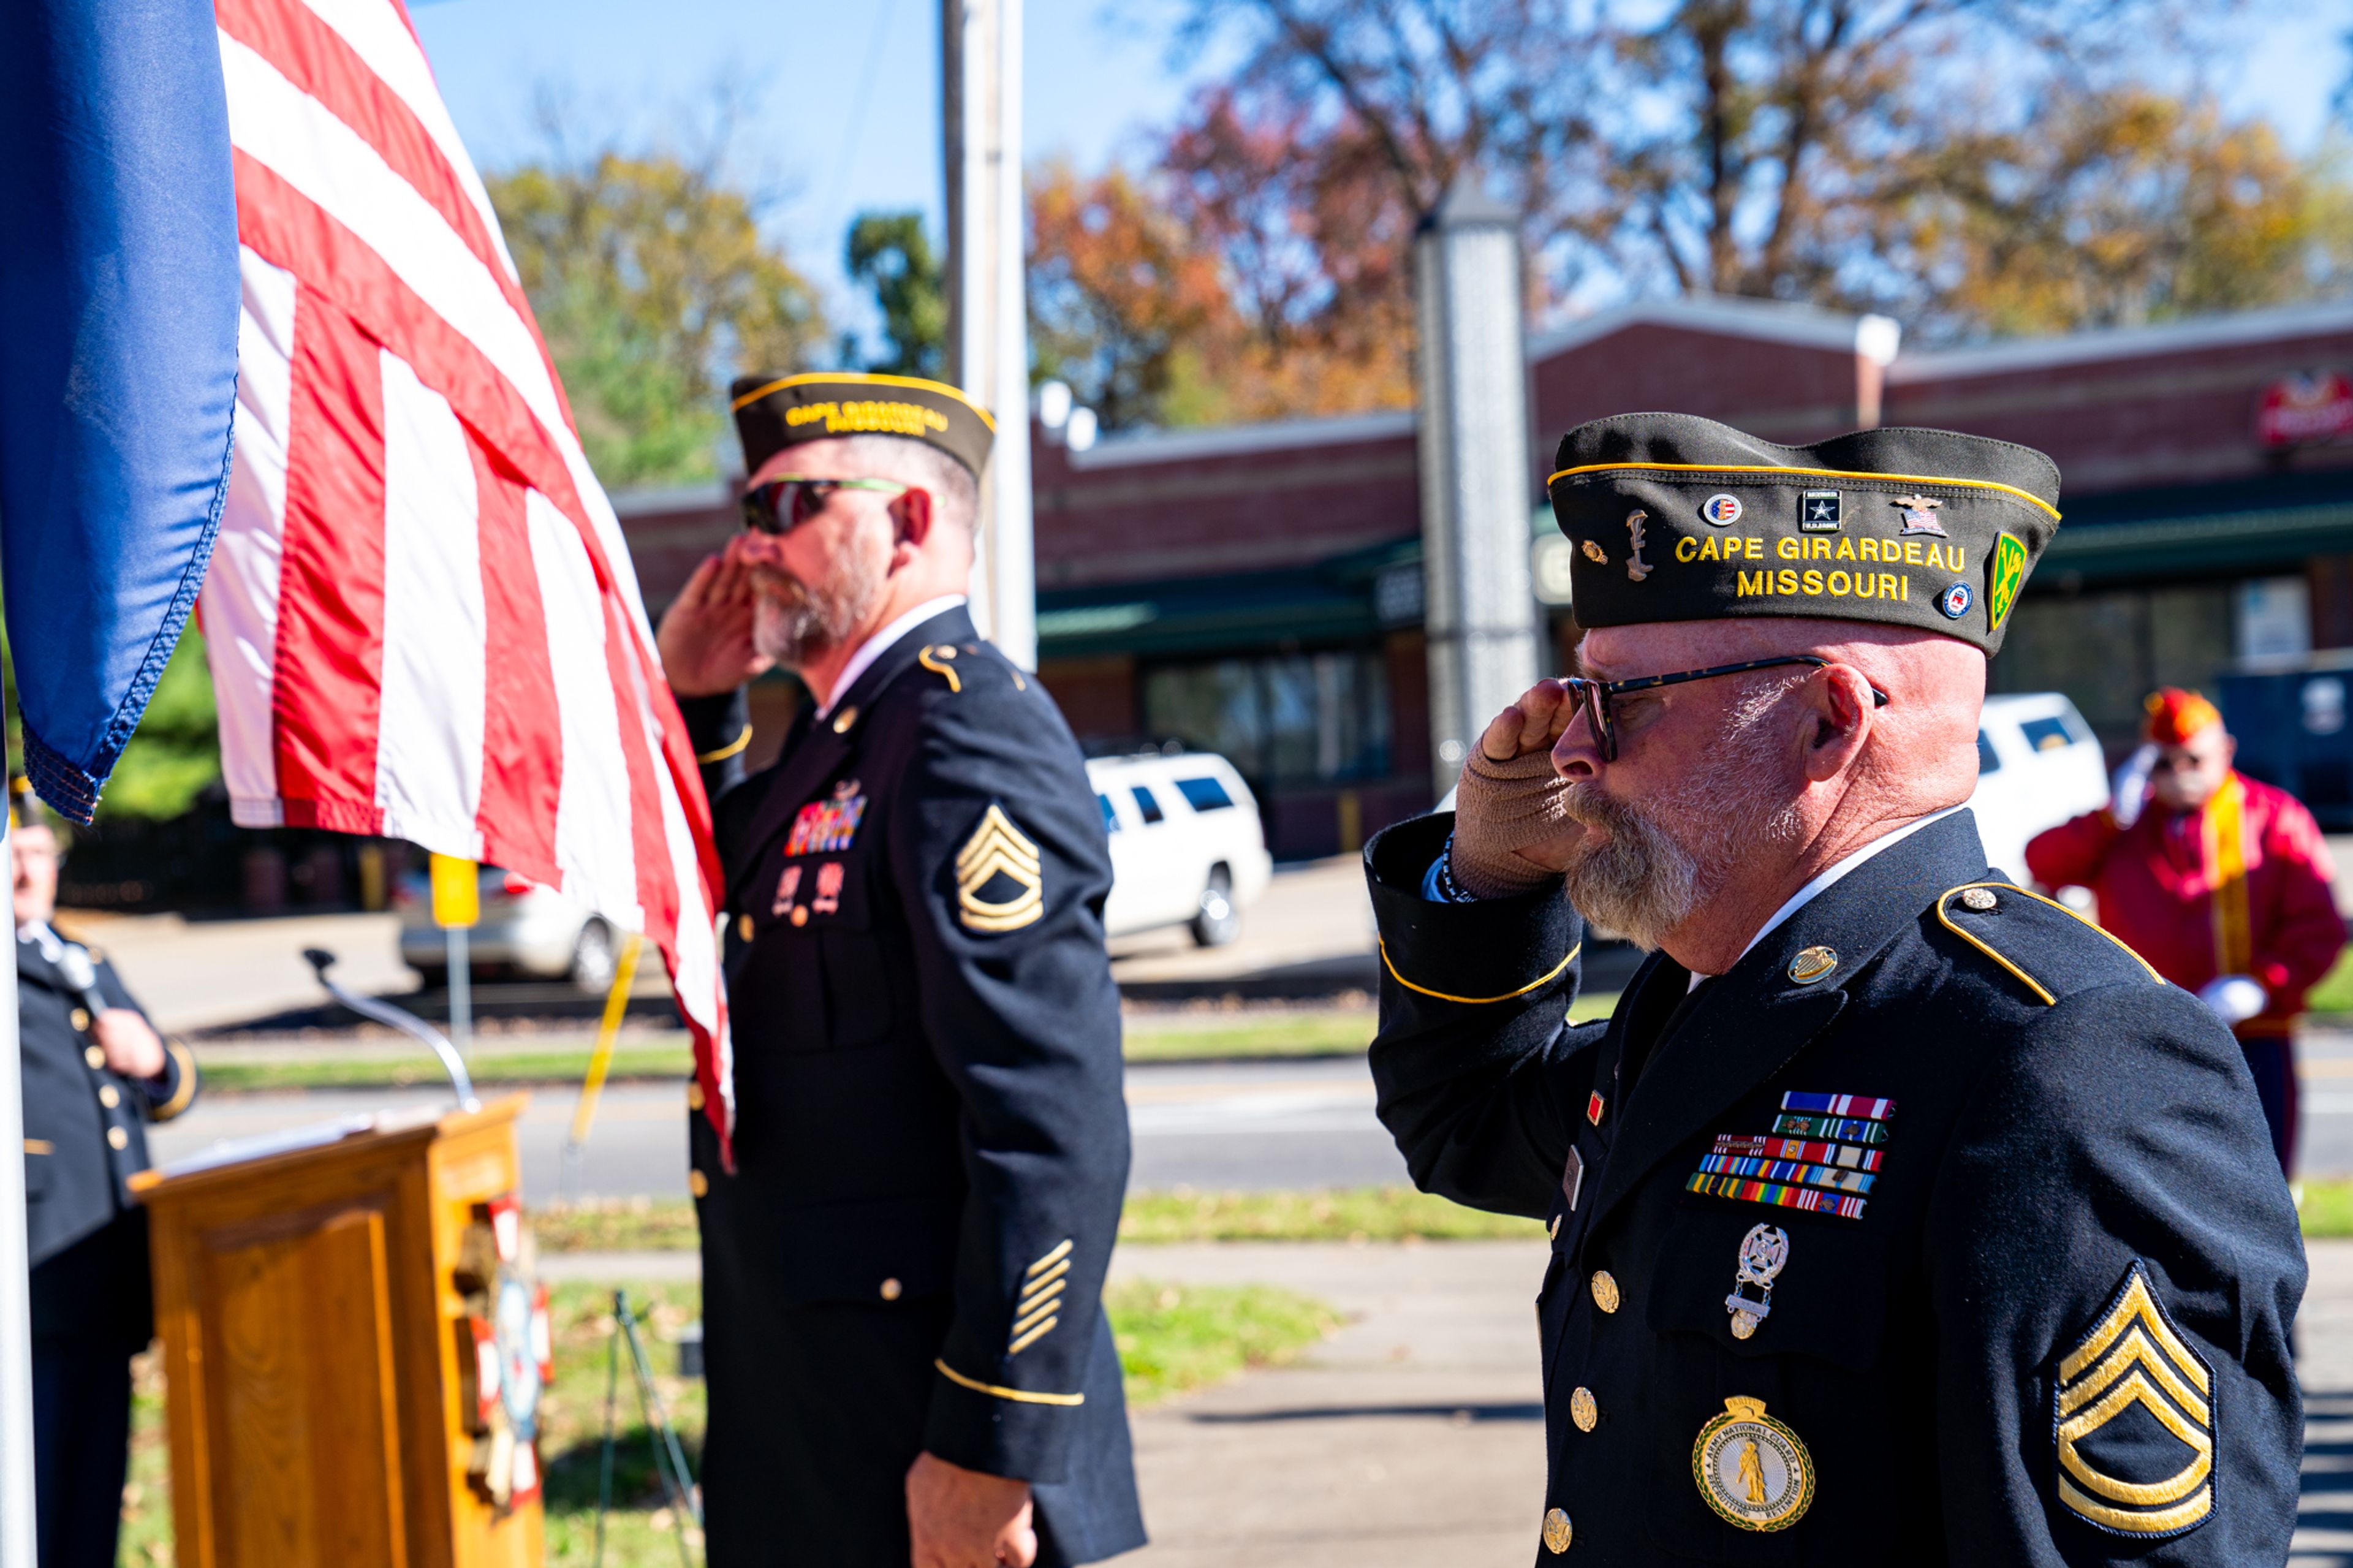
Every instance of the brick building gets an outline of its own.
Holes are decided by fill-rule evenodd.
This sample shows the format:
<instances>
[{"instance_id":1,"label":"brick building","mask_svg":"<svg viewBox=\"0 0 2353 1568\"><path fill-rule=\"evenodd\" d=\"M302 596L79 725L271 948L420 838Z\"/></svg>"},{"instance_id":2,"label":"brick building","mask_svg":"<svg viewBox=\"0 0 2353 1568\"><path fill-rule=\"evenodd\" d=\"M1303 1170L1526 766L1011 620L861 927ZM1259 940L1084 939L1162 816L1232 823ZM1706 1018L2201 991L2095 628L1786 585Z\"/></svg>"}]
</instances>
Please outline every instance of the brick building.
<instances>
[{"instance_id":1,"label":"brick building","mask_svg":"<svg viewBox=\"0 0 2353 1568\"><path fill-rule=\"evenodd\" d=\"M1996 690L2064 689L2112 742L2129 735L2141 693L2158 682L2211 683L2223 668L2353 645L2353 303L1972 349L1904 354L1894 322L1761 301L1704 299L1653 304L1592 317L1528 343L1532 416L1531 548L1553 653L1565 669L1576 635L1540 483L1560 432L1589 417L1645 407L1703 414L1780 442L1803 442L1872 425L1935 425L2021 441L2052 453L2063 469L2064 526L2032 579L1991 679ZM1040 674L1083 739L1105 745L1173 738L1228 753L1258 789L1278 855L1327 854L1430 802L1432 788L1421 616L1419 515L1414 417L1397 413L1113 437L1081 453L1033 432ZM735 526L725 488L617 497L649 604L659 611L699 558ZM779 717L794 698L779 681L760 704Z\"/></svg>"}]
</instances>

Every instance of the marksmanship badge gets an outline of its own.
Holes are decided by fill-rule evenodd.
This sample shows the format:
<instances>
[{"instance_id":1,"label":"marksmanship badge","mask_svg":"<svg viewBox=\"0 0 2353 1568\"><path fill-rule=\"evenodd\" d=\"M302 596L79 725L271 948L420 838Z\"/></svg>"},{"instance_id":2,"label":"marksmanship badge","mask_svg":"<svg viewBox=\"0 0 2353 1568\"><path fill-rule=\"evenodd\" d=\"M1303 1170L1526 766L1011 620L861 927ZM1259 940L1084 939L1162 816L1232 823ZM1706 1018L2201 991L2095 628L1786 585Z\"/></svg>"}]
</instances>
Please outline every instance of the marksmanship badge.
<instances>
[{"instance_id":1,"label":"marksmanship badge","mask_svg":"<svg viewBox=\"0 0 2353 1568\"><path fill-rule=\"evenodd\" d=\"M1816 1479L1810 1454L1790 1427L1767 1415L1763 1400L1735 1395L1725 1400L1725 1410L1702 1427L1693 1451L1693 1476L1710 1509L1736 1527L1761 1532L1786 1529L1801 1519L1815 1496Z\"/></svg>"},{"instance_id":2,"label":"marksmanship badge","mask_svg":"<svg viewBox=\"0 0 2353 1568\"><path fill-rule=\"evenodd\" d=\"M1770 1226L1757 1225L1746 1235L1739 1248L1736 1286L1725 1303L1731 1315L1731 1331L1736 1338L1745 1340L1752 1336L1759 1323L1770 1313L1772 1284L1788 1261L1790 1242L1786 1231Z\"/></svg>"}]
</instances>

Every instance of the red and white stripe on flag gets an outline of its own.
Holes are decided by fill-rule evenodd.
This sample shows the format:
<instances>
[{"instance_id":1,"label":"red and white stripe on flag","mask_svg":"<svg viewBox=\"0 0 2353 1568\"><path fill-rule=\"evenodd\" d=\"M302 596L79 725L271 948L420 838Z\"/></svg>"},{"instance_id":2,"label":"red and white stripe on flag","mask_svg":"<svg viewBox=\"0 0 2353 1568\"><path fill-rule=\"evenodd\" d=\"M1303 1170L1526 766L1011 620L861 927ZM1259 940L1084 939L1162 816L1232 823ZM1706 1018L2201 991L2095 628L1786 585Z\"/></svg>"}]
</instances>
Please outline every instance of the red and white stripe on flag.
<instances>
[{"instance_id":1,"label":"red and white stripe on flag","mask_svg":"<svg viewBox=\"0 0 2353 1568\"><path fill-rule=\"evenodd\" d=\"M715 942L713 889L723 886L695 759L664 679L617 518L590 469L483 186L456 132L401 0L216 0L234 154L243 281L236 469L201 607L218 702L225 771L237 822L396 836L451 856L489 861L553 888L659 946L693 1042L707 1109L724 1143L733 1127L731 1047Z\"/></svg>"}]
</instances>

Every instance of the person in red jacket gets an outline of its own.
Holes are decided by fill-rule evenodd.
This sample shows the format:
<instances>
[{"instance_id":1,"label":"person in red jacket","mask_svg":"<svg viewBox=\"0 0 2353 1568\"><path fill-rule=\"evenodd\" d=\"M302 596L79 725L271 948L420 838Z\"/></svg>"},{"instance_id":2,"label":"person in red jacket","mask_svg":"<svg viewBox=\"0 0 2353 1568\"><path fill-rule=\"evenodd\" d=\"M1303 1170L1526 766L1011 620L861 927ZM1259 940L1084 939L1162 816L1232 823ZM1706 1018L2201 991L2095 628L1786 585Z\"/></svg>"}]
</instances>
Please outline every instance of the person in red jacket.
<instances>
[{"instance_id":1,"label":"person in red jacket","mask_svg":"<svg viewBox=\"0 0 2353 1568\"><path fill-rule=\"evenodd\" d=\"M2292 1173L2297 1120L2292 1030L2309 990L2331 969L2347 939L2333 897L2333 868L2319 828L2307 808L2284 791L2242 775L2232 767L2236 747L2214 705L2197 693L2168 687L2147 698L2145 742L2117 773L2112 805L2041 834L2026 848L2032 877L2049 887L2083 886L2094 892L2101 923L2172 982L2193 992L2236 1033L2246 1053L2283 1169Z\"/></svg>"}]
</instances>

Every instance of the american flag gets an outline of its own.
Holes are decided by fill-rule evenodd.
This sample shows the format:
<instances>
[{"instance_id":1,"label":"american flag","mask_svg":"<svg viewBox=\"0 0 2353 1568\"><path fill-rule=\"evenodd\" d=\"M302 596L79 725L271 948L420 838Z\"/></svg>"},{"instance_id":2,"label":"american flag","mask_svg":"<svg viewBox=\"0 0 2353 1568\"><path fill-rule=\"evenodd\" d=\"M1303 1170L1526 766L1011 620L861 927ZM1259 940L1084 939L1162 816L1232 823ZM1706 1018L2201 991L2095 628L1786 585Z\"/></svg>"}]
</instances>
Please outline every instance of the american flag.
<instances>
[{"instance_id":1,"label":"american flag","mask_svg":"<svg viewBox=\"0 0 2353 1568\"><path fill-rule=\"evenodd\" d=\"M619 523L588 465L482 183L459 140L401 0L217 0L216 14L233 148L242 290L235 475L199 612L216 682L225 771L237 822L400 837L443 854L491 862L566 895L659 946L694 1044L706 1109L724 1142L732 1131L731 1051L715 945L712 889L722 885L695 759L664 679Z\"/></svg>"}]
</instances>

